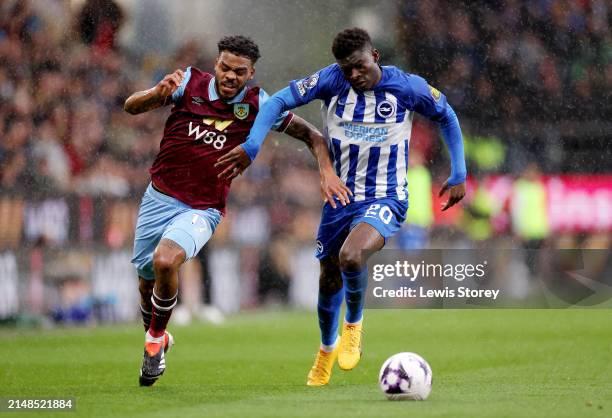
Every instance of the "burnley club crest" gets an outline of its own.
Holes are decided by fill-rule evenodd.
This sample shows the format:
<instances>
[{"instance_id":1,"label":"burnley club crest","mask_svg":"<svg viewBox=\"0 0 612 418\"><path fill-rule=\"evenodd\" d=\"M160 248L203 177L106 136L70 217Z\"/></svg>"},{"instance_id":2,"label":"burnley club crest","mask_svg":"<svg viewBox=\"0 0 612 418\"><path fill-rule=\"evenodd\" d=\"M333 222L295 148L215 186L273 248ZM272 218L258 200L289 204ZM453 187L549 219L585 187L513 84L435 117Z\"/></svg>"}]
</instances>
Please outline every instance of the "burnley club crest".
<instances>
[{"instance_id":1,"label":"burnley club crest","mask_svg":"<svg viewBox=\"0 0 612 418\"><path fill-rule=\"evenodd\" d=\"M249 113L249 104L239 103L238 104L234 104L234 114L238 119L243 120L248 117Z\"/></svg>"}]
</instances>

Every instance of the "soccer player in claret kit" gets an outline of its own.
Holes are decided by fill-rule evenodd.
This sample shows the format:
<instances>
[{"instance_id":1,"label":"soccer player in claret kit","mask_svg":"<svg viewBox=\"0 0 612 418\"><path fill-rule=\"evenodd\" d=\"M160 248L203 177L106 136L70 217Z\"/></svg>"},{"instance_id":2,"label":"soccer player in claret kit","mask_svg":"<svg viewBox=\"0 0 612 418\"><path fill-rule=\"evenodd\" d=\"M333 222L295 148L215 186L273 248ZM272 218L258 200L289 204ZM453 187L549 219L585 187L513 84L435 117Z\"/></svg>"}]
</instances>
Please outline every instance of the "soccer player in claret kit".
<instances>
[{"instance_id":1,"label":"soccer player in claret kit","mask_svg":"<svg viewBox=\"0 0 612 418\"><path fill-rule=\"evenodd\" d=\"M219 178L220 170L214 164L221 155L245 141L260 107L269 97L260 87L248 87L246 83L254 77L254 65L260 55L257 45L248 37L232 36L220 40L213 75L192 67L169 74L152 89L135 93L126 100L124 109L131 114L138 114L172 103L173 107L167 120L159 152L150 170L151 182L145 193L139 210L132 262L138 271L142 318L146 330L144 356L139 378L141 386L151 386L165 371L165 353L172 346L173 340L166 327L178 295L178 270L186 260L195 256L212 235L223 215L231 180ZM273 128L305 142L317 159L321 176L321 188L325 199L335 205L334 196L345 205L349 201L348 190L334 172L323 136L311 125L289 112L281 112L272 124ZM236 177L244 168L235 168L232 173Z\"/></svg>"},{"instance_id":2,"label":"soccer player in claret kit","mask_svg":"<svg viewBox=\"0 0 612 418\"><path fill-rule=\"evenodd\" d=\"M228 153L219 161L226 167L222 175L231 178L254 158L268 131L282 113L316 99L321 100L325 134L337 174L351 190L351 204L335 208L328 204L324 205L316 243L316 256L320 261L318 313L322 342L306 381L309 386L327 385L336 359L341 369L352 370L360 360L364 301L367 284L367 269L363 255L382 249L386 240L398 231L404 221L408 203L406 175L410 134L414 111L439 124L451 158L451 175L440 190L440 196L448 190L451 195L441 210L446 210L461 200L465 193L466 168L464 158L462 136L457 117L444 95L419 76L407 73L395 67L379 65L379 52L374 48L367 32L357 27L340 32L333 41L332 50L336 63L322 69L309 77L291 82L289 86L278 92L262 107L246 142ZM342 301L347 302L341 337L338 337L338 322Z\"/></svg>"}]
</instances>

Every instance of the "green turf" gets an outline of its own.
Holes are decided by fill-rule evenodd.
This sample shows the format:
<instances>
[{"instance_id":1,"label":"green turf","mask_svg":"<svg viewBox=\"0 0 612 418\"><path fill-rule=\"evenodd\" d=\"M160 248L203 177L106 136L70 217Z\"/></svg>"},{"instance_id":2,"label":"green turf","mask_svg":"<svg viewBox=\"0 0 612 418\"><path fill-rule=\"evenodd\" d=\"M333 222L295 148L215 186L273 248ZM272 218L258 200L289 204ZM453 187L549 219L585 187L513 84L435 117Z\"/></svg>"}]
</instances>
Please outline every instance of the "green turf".
<instances>
[{"instance_id":1,"label":"green turf","mask_svg":"<svg viewBox=\"0 0 612 418\"><path fill-rule=\"evenodd\" d=\"M355 370L346 373L335 368L330 387L310 389L303 384L317 347L318 333L315 313L283 312L265 312L234 317L222 326L199 325L172 328L177 344L167 358L167 372L153 388L138 388L137 375L141 357L142 333L137 325L88 329L19 332L0 328L0 396L39 397L72 397L76 399L77 411L58 413L53 415L95 417L348 417L446 416L451 417L535 417L612 417L612 310L409 310L395 311L369 310L366 315L363 359ZM386 400L377 387L378 369L388 356L401 351L414 351L424 356L432 366L434 378L433 392L426 402L391 402ZM9 414L0 412L0 416L48 416L41 412Z\"/></svg>"}]
</instances>

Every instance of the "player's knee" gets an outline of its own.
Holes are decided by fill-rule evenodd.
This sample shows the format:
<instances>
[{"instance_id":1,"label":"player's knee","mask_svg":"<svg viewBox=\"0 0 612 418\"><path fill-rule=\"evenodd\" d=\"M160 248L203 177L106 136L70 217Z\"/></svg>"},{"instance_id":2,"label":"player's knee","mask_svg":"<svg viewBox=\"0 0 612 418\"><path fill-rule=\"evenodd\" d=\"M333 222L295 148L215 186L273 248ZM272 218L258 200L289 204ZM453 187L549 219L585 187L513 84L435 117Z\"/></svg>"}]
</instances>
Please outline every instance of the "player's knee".
<instances>
[{"instance_id":1,"label":"player's knee","mask_svg":"<svg viewBox=\"0 0 612 418\"><path fill-rule=\"evenodd\" d=\"M154 269L157 275L161 275L172 274L178 270L184 258L180 252L173 249L169 249L160 246L155 251L153 259L153 263Z\"/></svg>"},{"instance_id":2,"label":"player's knee","mask_svg":"<svg viewBox=\"0 0 612 418\"><path fill-rule=\"evenodd\" d=\"M342 247L339 258L340 262L340 269L343 271L360 271L362 268L362 257L361 250L348 247Z\"/></svg>"}]
</instances>

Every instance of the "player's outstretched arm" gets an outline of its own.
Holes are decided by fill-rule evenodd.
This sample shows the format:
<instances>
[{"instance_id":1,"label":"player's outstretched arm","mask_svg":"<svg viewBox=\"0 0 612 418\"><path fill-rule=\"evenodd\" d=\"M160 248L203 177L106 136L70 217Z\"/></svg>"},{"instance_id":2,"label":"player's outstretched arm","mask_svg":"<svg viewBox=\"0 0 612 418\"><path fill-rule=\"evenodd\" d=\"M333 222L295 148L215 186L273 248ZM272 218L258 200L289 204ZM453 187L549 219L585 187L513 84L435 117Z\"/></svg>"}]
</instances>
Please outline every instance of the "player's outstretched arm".
<instances>
[{"instance_id":1,"label":"player's outstretched arm","mask_svg":"<svg viewBox=\"0 0 612 418\"><path fill-rule=\"evenodd\" d=\"M445 95L430 85L421 76L411 75L406 77L406 83L408 95L407 101L411 103L414 110L438 124L449 153L451 162L451 174L440 189L439 196L449 191L449 199L442 206L442 211L447 210L463 199L466 191L465 184L467 173L465 161L462 133L457 116L452 108L448 103Z\"/></svg>"},{"instance_id":2,"label":"player's outstretched arm","mask_svg":"<svg viewBox=\"0 0 612 418\"><path fill-rule=\"evenodd\" d=\"M325 140L321 133L311 124L295 114L287 128L283 132L303 142L307 145L318 163L321 183L321 192L324 201L327 201L335 210L336 206L334 199L335 195L344 207L350 202L349 194L352 196L352 192L341 180L334 171Z\"/></svg>"},{"instance_id":3,"label":"player's outstretched arm","mask_svg":"<svg viewBox=\"0 0 612 418\"><path fill-rule=\"evenodd\" d=\"M451 175L443 184L439 192L439 197L449 190L449 198L447 202L442 204L442 211L446 210L462 200L465 195L466 191L465 183L467 174L464 155L463 141L460 127L458 119L454 111L448 103L446 105L446 113L442 119L438 122L451 159Z\"/></svg>"},{"instance_id":4,"label":"player's outstretched arm","mask_svg":"<svg viewBox=\"0 0 612 418\"><path fill-rule=\"evenodd\" d=\"M263 104L257 116L246 141L228 152L217 160L215 167L223 169L217 177L227 180L231 180L241 174L251 163L255 158L268 133L274 124L285 111L299 107L289 87L279 91ZM336 207L334 196L344 205L348 204L350 191L337 176L333 169L324 138L316 128L299 117L295 116L285 130L286 133L306 143L314 154L318 162L321 176L321 187L324 200L328 201L332 207Z\"/></svg>"},{"instance_id":5,"label":"player's outstretched arm","mask_svg":"<svg viewBox=\"0 0 612 418\"><path fill-rule=\"evenodd\" d=\"M221 157L216 162L215 167L224 169L219 173L218 177L227 180L231 180L243 172L251 163L255 158L268 133L276 121L284 111L297 107L297 105L290 92L288 87L276 93L267 101L262 106L251 129L246 141L242 144L237 146Z\"/></svg>"},{"instance_id":6,"label":"player's outstretched arm","mask_svg":"<svg viewBox=\"0 0 612 418\"><path fill-rule=\"evenodd\" d=\"M133 94L125 101L124 110L129 113L134 115L142 113L161 107L170 103L172 94L178 89L182 82L185 75L182 70L178 69L171 74L167 74L155 87L144 91L140 91Z\"/></svg>"}]
</instances>

